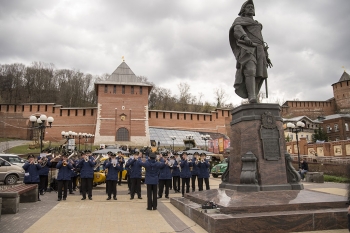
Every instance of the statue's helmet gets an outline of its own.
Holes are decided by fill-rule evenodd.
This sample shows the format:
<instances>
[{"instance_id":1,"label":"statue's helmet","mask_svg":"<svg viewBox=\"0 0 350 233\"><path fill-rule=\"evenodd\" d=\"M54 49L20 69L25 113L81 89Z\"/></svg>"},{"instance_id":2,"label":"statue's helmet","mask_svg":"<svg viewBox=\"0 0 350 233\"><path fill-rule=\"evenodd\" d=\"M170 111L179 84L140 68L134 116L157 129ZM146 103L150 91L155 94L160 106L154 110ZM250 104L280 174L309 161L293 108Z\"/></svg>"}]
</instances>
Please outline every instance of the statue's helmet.
<instances>
[{"instance_id":1,"label":"statue's helmet","mask_svg":"<svg viewBox=\"0 0 350 233\"><path fill-rule=\"evenodd\" d=\"M253 4L253 0L249 0L245 2L242 6L240 11L238 15L241 16L244 14L246 5L251 4L254 6L255 9L254 2ZM255 15L256 14L252 15L255 16Z\"/></svg>"}]
</instances>

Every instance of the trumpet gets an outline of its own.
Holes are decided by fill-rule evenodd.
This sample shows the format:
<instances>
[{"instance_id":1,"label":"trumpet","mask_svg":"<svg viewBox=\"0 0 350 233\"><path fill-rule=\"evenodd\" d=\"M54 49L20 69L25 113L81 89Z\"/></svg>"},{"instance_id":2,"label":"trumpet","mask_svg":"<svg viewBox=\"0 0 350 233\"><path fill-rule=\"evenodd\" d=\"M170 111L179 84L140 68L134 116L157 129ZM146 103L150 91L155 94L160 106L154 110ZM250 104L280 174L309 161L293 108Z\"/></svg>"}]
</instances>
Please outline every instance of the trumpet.
<instances>
[{"instance_id":1,"label":"trumpet","mask_svg":"<svg viewBox=\"0 0 350 233\"><path fill-rule=\"evenodd\" d=\"M203 163L204 163L204 159L201 159L200 162Z\"/></svg>"},{"instance_id":2,"label":"trumpet","mask_svg":"<svg viewBox=\"0 0 350 233\"><path fill-rule=\"evenodd\" d=\"M118 160L116 159L112 159L111 162L113 167L116 167L118 163Z\"/></svg>"},{"instance_id":3,"label":"trumpet","mask_svg":"<svg viewBox=\"0 0 350 233\"><path fill-rule=\"evenodd\" d=\"M34 164L38 164L38 162L36 158L33 163Z\"/></svg>"},{"instance_id":4,"label":"trumpet","mask_svg":"<svg viewBox=\"0 0 350 233\"><path fill-rule=\"evenodd\" d=\"M84 159L86 163L87 162L89 161L89 157L87 156L86 155Z\"/></svg>"},{"instance_id":5,"label":"trumpet","mask_svg":"<svg viewBox=\"0 0 350 233\"><path fill-rule=\"evenodd\" d=\"M65 160L63 160L62 164L64 165L62 166L67 166L67 161Z\"/></svg>"}]
</instances>

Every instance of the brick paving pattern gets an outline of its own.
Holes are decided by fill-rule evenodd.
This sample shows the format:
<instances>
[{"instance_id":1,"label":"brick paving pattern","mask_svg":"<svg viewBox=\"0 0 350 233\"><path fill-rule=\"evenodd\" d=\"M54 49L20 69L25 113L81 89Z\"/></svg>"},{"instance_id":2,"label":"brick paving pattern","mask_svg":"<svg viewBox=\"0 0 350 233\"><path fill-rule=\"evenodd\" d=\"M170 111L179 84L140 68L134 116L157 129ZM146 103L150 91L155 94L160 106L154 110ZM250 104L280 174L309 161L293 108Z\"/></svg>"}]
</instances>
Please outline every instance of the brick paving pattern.
<instances>
[{"instance_id":1,"label":"brick paving pattern","mask_svg":"<svg viewBox=\"0 0 350 233\"><path fill-rule=\"evenodd\" d=\"M163 198L158 200L158 211L150 211L146 210L146 186L142 184L142 200L137 199L131 200L127 190L127 184L123 182L122 186L117 186L118 192L117 196L118 200L106 201L105 186L101 185L93 189L93 201L88 200L82 201L78 191L73 195L68 195L67 201L57 202L57 192L47 193L41 197L42 201L34 203L20 203L20 208L19 213L15 214L1 215L0 228L0 233L10 233L25 232L32 233L48 232L52 233L59 232L102 232L106 233L111 232L126 232L131 233L136 232L173 233L177 232L188 233L205 233L206 231L170 204L169 199ZM346 193L347 185L330 183L318 184L303 183L306 189L322 192L326 192L344 196ZM216 189L221 182L220 179L210 178L211 189ZM346 229L333 230L321 231L321 233L344 233L349 231ZM182 194L175 194L171 189L169 197L177 197Z\"/></svg>"}]
</instances>

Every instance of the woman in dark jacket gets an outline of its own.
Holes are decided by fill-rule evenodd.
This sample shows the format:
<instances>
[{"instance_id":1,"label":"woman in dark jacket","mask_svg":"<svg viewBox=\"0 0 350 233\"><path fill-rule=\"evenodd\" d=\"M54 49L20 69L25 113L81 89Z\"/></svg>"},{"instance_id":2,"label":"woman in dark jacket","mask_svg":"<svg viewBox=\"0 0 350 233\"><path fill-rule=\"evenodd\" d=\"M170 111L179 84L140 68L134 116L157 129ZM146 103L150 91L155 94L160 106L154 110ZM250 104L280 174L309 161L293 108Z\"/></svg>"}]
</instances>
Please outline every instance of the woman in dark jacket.
<instances>
[{"instance_id":1,"label":"woman in dark jacket","mask_svg":"<svg viewBox=\"0 0 350 233\"><path fill-rule=\"evenodd\" d=\"M106 163L105 168L109 169L108 170L107 176L106 180L108 189L107 192L108 197L107 200L111 200L111 196L113 192L113 199L116 200L117 200L117 196L116 198L117 192L117 187L116 189L118 178L118 174L123 168L121 162L120 164L117 158L116 160L116 156L113 152L111 155L111 160Z\"/></svg>"},{"instance_id":2,"label":"woman in dark jacket","mask_svg":"<svg viewBox=\"0 0 350 233\"><path fill-rule=\"evenodd\" d=\"M23 166L23 168L25 171L24 183L27 184L37 184L38 186L38 201L41 201L39 195L40 192L39 187L40 178L39 177L39 171L41 168L41 166L35 160L34 155L30 155L27 157L28 161Z\"/></svg>"},{"instance_id":3,"label":"woman in dark jacket","mask_svg":"<svg viewBox=\"0 0 350 233\"><path fill-rule=\"evenodd\" d=\"M146 172L145 179L145 184L147 184L147 210L156 210L157 208L157 190L158 178L159 172L161 167L164 166L164 163L158 162L155 160L156 156L152 151L149 155L149 159L144 162L138 161L143 167L145 167Z\"/></svg>"},{"instance_id":4,"label":"woman in dark jacket","mask_svg":"<svg viewBox=\"0 0 350 233\"><path fill-rule=\"evenodd\" d=\"M62 186L64 190L63 195L63 200L66 200L67 196L67 192L68 184L71 179L71 175L73 167L71 163L69 162L67 158L68 157L65 153L63 156L62 154L62 160L61 160L57 163L56 167L58 170L58 174L57 178L58 184L58 201L61 201L62 199Z\"/></svg>"}]
</instances>

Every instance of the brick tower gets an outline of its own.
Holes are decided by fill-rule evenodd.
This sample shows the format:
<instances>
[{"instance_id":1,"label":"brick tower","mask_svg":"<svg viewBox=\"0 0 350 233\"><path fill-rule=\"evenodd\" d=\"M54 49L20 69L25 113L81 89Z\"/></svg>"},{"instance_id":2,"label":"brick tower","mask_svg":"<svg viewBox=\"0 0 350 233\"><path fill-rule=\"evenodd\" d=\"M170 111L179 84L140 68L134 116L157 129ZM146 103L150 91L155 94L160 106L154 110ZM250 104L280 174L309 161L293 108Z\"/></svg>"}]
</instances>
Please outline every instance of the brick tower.
<instances>
[{"instance_id":1,"label":"brick tower","mask_svg":"<svg viewBox=\"0 0 350 233\"><path fill-rule=\"evenodd\" d=\"M345 70L341 77L337 83L332 84L334 96L338 113L349 113L350 111L350 76Z\"/></svg>"},{"instance_id":2,"label":"brick tower","mask_svg":"<svg viewBox=\"0 0 350 233\"><path fill-rule=\"evenodd\" d=\"M148 96L153 86L149 83L136 76L126 63L123 61L113 73L105 80L95 82L95 89L97 97L98 108L96 124L95 139L95 144L103 143L106 144L114 144L134 146L144 146L150 144L148 121Z\"/></svg>"}]
</instances>

